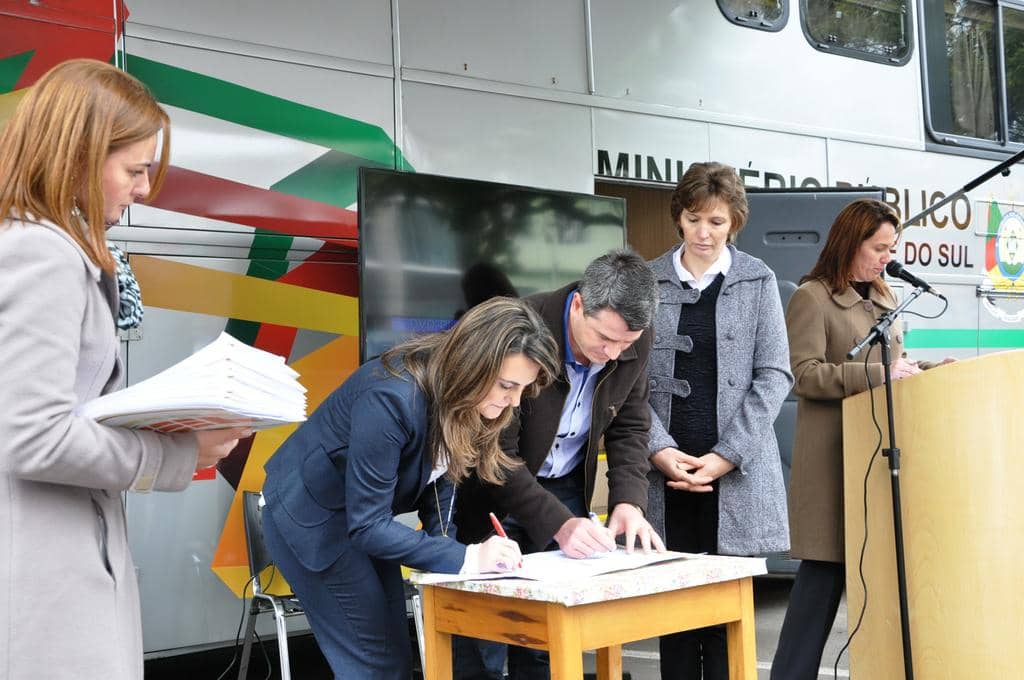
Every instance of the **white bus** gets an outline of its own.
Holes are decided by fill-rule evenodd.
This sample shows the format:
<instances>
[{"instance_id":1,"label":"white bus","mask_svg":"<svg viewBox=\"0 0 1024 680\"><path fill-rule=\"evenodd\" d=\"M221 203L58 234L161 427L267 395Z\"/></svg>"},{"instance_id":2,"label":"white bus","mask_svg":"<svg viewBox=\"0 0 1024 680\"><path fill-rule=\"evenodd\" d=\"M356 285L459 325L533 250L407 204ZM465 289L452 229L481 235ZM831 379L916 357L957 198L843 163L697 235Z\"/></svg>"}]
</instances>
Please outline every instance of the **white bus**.
<instances>
[{"instance_id":1,"label":"white bus","mask_svg":"<svg viewBox=\"0 0 1024 680\"><path fill-rule=\"evenodd\" d=\"M173 170L155 206L137 206L110 235L128 250L148 307L141 331L123 339L129 383L145 379L227 330L243 340L286 356L310 389L311 408L358 364L356 170L367 165L546 188L626 197L628 240L650 258L674 241L665 197L689 162L715 160L735 165L750 188L775 189L775 222L740 244L780 268L783 284L808 269L826 224L813 207L839 195L828 188L878 192L908 219L1020 150L1024 137L1024 3L1013 0L441 0L310 0L303 2L176 0L65 0L58 3L0 2L0 124L42 71L61 60L83 55L116 62L146 82L173 116ZM289 432L282 428L260 434L209 478L196 481L184 494L127 495L131 540L139 568L147 653L175 654L233 642L240 608L237 596L248 576L240 520L240 491L261 486L262 464ZM946 293L951 305L943 317L911 320L906 344L918 358L961 357L1023 345L1024 174L1015 173L986 182L905 230L896 257ZM922 298L914 309L935 313L938 302Z\"/></svg>"}]
</instances>

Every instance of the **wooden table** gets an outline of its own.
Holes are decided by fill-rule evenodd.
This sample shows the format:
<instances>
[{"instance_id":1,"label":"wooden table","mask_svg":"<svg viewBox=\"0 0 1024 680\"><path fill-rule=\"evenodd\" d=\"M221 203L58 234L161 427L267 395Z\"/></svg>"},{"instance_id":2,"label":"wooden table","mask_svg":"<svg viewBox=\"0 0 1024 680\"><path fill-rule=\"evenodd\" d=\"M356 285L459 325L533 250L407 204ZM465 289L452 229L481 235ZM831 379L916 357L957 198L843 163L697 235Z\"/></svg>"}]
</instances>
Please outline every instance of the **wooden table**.
<instances>
[{"instance_id":1,"label":"wooden table","mask_svg":"<svg viewBox=\"0 0 1024 680\"><path fill-rule=\"evenodd\" d=\"M590 577L584 584L542 582L513 579L422 585L425 649L424 680L452 680L451 635L461 635L549 651L552 680L578 680L583 676L582 651L596 649L598 680L622 680L622 643L718 624L726 624L731 680L757 680L752 576L766 573L764 559L712 556L662 563L629 571Z\"/></svg>"}]
</instances>

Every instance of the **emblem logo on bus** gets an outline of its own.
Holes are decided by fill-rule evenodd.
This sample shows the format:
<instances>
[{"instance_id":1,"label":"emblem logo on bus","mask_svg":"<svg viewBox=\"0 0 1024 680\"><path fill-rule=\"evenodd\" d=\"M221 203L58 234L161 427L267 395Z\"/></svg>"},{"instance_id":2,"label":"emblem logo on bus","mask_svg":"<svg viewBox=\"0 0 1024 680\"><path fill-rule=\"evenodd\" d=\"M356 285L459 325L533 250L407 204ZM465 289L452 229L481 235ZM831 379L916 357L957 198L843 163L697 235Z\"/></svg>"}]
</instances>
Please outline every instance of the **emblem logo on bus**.
<instances>
[{"instance_id":1,"label":"emblem logo on bus","mask_svg":"<svg viewBox=\"0 0 1024 680\"><path fill-rule=\"evenodd\" d=\"M1024 218L1014 210L1004 215L999 225L995 241L996 257L1000 273L1011 281L1016 281L1024 270Z\"/></svg>"},{"instance_id":2,"label":"emblem logo on bus","mask_svg":"<svg viewBox=\"0 0 1024 680\"><path fill-rule=\"evenodd\" d=\"M985 280L979 291L983 306L994 316L1007 323L1016 323L1024 320L1024 281L1021 277L1024 273L1024 215L1007 206L992 201L989 205L989 215L985 254Z\"/></svg>"}]
</instances>

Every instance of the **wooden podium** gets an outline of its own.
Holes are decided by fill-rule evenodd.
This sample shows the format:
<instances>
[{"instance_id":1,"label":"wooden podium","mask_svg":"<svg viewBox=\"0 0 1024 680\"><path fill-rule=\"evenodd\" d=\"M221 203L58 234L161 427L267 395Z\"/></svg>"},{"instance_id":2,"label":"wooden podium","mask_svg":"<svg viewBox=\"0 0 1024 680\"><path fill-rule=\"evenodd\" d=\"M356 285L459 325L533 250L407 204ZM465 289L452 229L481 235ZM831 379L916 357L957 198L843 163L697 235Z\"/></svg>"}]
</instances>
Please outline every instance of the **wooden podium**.
<instances>
[{"instance_id":1,"label":"wooden podium","mask_svg":"<svg viewBox=\"0 0 1024 680\"><path fill-rule=\"evenodd\" d=\"M896 442L902 453L900 477L913 663L916 680L1019 678L1024 666L1024 414L1024 349L955 362L894 383ZM850 653L851 677L860 680L904 678L888 460L878 452L867 482L867 546L864 569L869 600L862 627L852 642ZM879 439L871 418L871 398L883 434L882 449L888 446L884 387L848 398L843 402L846 552L849 626L852 633L865 596L857 570L864 533L864 478Z\"/></svg>"}]
</instances>

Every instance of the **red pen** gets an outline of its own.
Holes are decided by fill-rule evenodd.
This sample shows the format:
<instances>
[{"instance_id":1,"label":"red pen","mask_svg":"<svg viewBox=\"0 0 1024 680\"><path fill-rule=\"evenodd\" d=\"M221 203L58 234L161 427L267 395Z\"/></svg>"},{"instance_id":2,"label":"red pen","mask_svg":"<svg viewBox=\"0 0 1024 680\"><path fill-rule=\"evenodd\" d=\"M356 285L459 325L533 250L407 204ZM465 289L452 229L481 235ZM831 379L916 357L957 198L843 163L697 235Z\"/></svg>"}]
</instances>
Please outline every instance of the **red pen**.
<instances>
[{"instance_id":1,"label":"red pen","mask_svg":"<svg viewBox=\"0 0 1024 680\"><path fill-rule=\"evenodd\" d=\"M493 528L499 537L507 539L507 535L502 525L492 511L489 515ZM520 569L523 565L523 562L521 558L516 566Z\"/></svg>"},{"instance_id":2,"label":"red pen","mask_svg":"<svg viewBox=\"0 0 1024 680\"><path fill-rule=\"evenodd\" d=\"M502 525L493 512L489 512L489 517L497 535L503 538L507 538L507 535Z\"/></svg>"}]
</instances>

